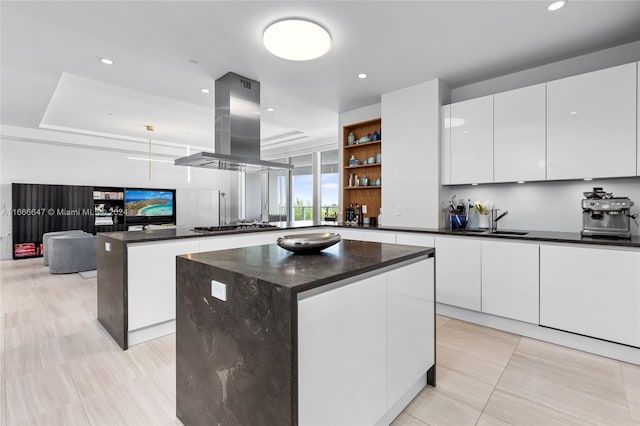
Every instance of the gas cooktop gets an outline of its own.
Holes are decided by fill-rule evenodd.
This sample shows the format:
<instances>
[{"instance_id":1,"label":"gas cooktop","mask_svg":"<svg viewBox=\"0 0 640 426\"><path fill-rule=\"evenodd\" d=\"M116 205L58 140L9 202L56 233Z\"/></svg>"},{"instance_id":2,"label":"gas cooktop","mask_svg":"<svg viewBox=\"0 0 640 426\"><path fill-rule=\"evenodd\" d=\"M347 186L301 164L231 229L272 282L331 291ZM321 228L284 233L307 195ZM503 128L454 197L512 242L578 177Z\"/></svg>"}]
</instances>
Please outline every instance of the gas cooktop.
<instances>
[{"instance_id":1,"label":"gas cooktop","mask_svg":"<svg viewBox=\"0 0 640 426\"><path fill-rule=\"evenodd\" d=\"M279 227L267 223L249 222L245 223L240 223L232 225L211 226L207 227L194 227L194 232L218 232L240 230L267 229L274 229Z\"/></svg>"}]
</instances>

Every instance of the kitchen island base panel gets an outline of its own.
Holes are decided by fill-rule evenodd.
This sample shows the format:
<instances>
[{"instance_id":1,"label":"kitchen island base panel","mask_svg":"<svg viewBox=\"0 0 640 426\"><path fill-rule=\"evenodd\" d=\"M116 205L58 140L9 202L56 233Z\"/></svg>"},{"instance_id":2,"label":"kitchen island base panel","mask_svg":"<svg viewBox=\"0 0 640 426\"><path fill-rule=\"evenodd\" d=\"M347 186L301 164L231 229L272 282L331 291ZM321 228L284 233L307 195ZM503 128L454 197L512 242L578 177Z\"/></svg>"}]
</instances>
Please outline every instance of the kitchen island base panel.
<instances>
[{"instance_id":1,"label":"kitchen island base panel","mask_svg":"<svg viewBox=\"0 0 640 426\"><path fill-rule=\"evenodd\" d=\"M391 406L382 418L376 422L376 426L389 425L394 421L411 402L428 384L428 373L426 373L418 379L406 392L393 406ZM435 371L435 365L431 368Z\"/></svg>"},{"instance_id":2,"label":"kitchen island base panel","mask_svg":"<svg viewBox=\"0 0 640 426\"><path fill-rule=\"evenodd\" d=\"M99 234L97 238L97 319L118 345L124 350L128 348L127 333L128 325L127 320L128 314L127 291L127 265L126 246L122 241Z\"/></svg>"},{"instance_id":3,"label":"kitchen island base panel","mask_svg":"<svg viewBox=\"0 0 640 426\"><path fill-rule=\"evenodd\" d=\"M292 416L292 373L294 362L292 355L292 315L289 291L254 278L244 278L235 276L211 266L177 257L177 286L176 377L177 417L186 425L222 424L227 425L288 425ZM226 303L213 297L211 279L227 284L227 299Z\"/></svg>"},{"instance_id":4,"label":"kitchen island base panel","mask_svg":"<svg viewBox=\"0 0 640 426\"><path fill-rule=\"evenodd\" d=\"M439 303L436 303L436 314L465 321L519 335L567 347L633 364L640 365L640 349L558 330L510 319Z\"/></svg>"}]
</instances>

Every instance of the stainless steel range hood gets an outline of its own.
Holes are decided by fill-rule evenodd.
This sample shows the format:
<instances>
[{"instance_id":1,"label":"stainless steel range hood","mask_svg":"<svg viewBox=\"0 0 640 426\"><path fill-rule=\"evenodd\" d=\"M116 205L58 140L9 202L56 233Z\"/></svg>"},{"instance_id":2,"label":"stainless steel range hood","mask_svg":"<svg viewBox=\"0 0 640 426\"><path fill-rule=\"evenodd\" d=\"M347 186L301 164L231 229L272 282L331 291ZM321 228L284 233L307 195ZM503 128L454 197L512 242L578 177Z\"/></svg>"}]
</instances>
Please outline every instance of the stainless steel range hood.
<instances>
[{"instance_id":1,"label":"stainless steel range hood","mask_svg":"<svg viewBox=\"0 0 640 426\"><path fill-rule=\"evenodd\" d=\"M293 169L292 165L260 160L260 82L229 72L215 81L215 153L209 152L200 152L174 160L176 165L199 167L245 172L262 172L272 170Z\"/></svg>"}]
</instances>

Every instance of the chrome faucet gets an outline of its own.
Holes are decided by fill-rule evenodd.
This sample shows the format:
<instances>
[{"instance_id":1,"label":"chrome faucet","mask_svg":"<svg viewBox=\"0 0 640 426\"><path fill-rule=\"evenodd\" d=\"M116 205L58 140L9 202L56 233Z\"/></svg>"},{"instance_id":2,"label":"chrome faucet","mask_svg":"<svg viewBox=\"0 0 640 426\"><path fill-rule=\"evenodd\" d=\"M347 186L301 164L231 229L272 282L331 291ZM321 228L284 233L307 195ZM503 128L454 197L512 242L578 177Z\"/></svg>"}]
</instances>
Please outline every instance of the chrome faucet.
<instances>
[{"instance_id":1,"label":"chrome faucet","mask_svg":"<svg viewBox=\"0 0 640 426\"><path fill-rule=\"evenodd\" d=\"M492 212L491 228L491 232L497 232L497 222L509 213L510 212L506 211L498 216L496 218L496 215L499 210L500 209L492 209L491 214Z\"/></svg>"}]
</instances>

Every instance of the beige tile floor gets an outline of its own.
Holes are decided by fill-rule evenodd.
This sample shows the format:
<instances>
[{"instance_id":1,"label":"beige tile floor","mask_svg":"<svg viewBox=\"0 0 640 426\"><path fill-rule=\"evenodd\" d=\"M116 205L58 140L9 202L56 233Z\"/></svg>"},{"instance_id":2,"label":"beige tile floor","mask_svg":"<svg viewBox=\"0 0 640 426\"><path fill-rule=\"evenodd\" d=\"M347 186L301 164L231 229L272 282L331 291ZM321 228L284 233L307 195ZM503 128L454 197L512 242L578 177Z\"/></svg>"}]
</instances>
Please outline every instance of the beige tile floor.
<instances>
[{"instance_id":1,"label":"beige tile floor","mask_svg":"<svg viewBox=\"0 0 640 426\"><path fill-rule=\"evenodd\" d=\"M0 425L159 425L180 424L175 415L175 339L173 335L135 346L123 353L96 321L96 279L84 279L78 275L50 275L39 259L0 262ZM443 317L437 317L437 387L424 389L394 422L396 426L477 425L640 425L640 367Z\"/></svg>"}]
</instances>

